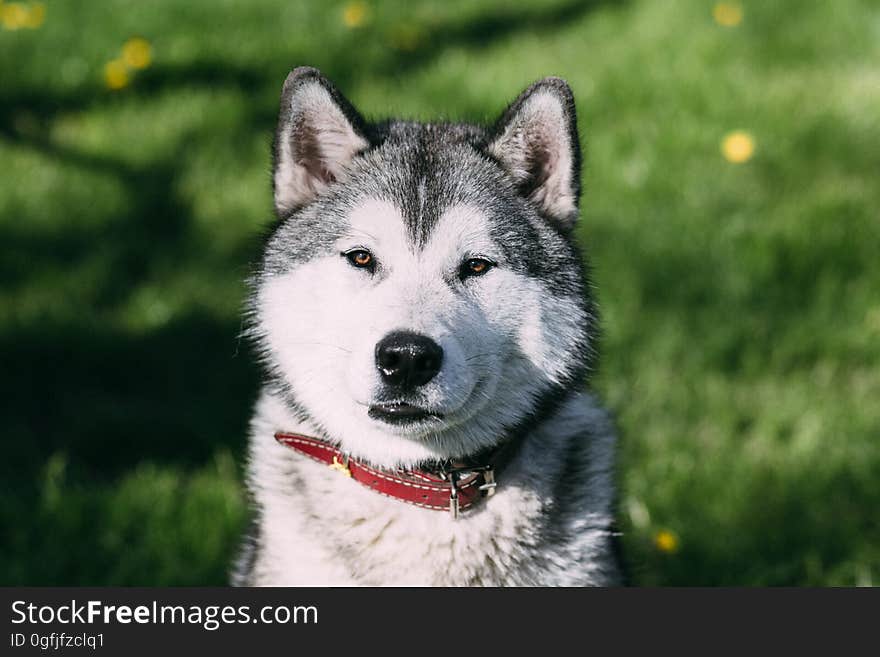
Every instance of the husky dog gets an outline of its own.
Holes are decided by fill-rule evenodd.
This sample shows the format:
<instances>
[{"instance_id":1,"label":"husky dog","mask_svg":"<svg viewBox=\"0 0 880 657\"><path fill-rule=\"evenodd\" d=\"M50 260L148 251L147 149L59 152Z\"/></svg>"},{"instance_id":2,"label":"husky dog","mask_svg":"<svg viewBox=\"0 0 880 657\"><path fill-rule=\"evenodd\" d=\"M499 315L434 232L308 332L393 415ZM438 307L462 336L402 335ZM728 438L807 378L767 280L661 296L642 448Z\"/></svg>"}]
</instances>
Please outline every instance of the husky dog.
<instances>
[{"instance_id":1,"label":"husky dog","mask_svg":"<svg viewBox=\"0 0 880 657\"><path fill-rule=\"evenodd\" d=\"M255 516L232 580L241 585L609 585L621 582L613 529L613 430L607 414L582 387L595 350L596 318L582 259L571 234L579 213L580 157L573 94L563 79L547 78L530 85L491 127L454 123L368 122L317 69L297 67L284 82L274 150L273 188L277 219L252 282L248 331L265 365L266 380L252 420L247 479Z\"/></svg>"}]
</instances>

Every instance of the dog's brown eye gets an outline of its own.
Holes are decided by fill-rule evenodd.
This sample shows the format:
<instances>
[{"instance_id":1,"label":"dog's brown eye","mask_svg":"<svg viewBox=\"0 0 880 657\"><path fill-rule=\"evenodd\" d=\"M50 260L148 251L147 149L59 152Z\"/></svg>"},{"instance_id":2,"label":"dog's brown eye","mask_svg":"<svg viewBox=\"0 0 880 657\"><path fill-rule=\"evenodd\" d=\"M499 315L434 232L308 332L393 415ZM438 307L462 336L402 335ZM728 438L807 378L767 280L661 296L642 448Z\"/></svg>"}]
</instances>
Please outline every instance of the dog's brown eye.
<instances>
[{"instance_id":1,"label":"dog's brown eye","mask_svg":"<svg viewBox=\"0 0 880 657\"><path fill-rule=\"evenodd\" d=\"M468 266L471 273L476 274L480 274L484 272L489 266L486 261L475 259L469 260Z\"/></svg>"},{"instance_id":2,"label":"dog's brown eye","mask_svg":"<svg viewBox=\"0 0 880 657\"><path fill-rule=\"evenodd\" d=\"M372 255L369 251L362 249L355 249L344 254L352 265L358 268L372 268L374 264L374 260Z\"/></svg>"},{"instance_id":3,"label":"dog's brown eye","mask_svg":"<svg viewBox=\"0 0 880 657\"><path fill-rule=\"evenodd\" d=\"M485 274L495 264L488 260L483 258L470 258L462 263L462 265L460 273L462 278L473 276L479 276Z\"/></svg>"}]
</instances>

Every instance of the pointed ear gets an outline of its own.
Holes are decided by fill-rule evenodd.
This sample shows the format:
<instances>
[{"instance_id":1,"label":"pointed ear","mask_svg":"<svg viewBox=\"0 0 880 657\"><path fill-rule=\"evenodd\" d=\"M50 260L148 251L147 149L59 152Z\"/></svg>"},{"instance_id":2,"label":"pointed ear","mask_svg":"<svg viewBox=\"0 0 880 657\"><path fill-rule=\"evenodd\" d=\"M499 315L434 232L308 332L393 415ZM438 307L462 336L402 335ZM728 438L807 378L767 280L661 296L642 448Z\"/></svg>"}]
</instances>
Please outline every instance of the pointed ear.
<instances>
[{"instance_id":1,"label":"pointed ear","mask_svg":"<svg viewBox=\"0 0 880 657\"><path fill-rule=\"evenodd\" d=\"M569 230L577 220L580 188L580 153L573 93L563 79L551 77L538 81L525 90L507 109L496 124L489 142L488 151L506 170L513 179L521 194L536 204L543 215L562 229Z\"/></svg>"},{"instance_id":2,"label":"pointed ear","mask_svg":"<svg viewBox=\"0 0 880 657\"><path fill-rule=\"evenodd\" d=\"M284 83L274 147L273 185L276 212L281 216L314 200L330 183L344 178L347 167L355 155L367 148L366 123L355 109L317 69L301 66L290 73Z\"/></svg>"}]
</instances>

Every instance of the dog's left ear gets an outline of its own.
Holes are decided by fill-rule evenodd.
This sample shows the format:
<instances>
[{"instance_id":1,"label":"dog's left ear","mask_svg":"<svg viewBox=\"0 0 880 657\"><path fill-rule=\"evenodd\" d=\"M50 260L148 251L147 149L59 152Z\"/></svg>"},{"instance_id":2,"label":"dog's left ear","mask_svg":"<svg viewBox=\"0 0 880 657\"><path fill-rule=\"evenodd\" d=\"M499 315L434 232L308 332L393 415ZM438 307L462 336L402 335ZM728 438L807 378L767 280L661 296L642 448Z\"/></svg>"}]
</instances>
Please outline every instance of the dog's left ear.
<instances>
[{"instance_id":1,"label":"dog's left ear","mask_svg":"<svg viewBox=\"0 0 880 657\"><path fill-rule=\"evenodd\" d=\"M494 127L487 150L504 168L513 179L521 194L537 205L540 212L562 230L570 230L577 219L580 188L580 151L573 94L568 84L560 78L549 77L532 84L508 107Z\"/></svg>"}]
</instances>

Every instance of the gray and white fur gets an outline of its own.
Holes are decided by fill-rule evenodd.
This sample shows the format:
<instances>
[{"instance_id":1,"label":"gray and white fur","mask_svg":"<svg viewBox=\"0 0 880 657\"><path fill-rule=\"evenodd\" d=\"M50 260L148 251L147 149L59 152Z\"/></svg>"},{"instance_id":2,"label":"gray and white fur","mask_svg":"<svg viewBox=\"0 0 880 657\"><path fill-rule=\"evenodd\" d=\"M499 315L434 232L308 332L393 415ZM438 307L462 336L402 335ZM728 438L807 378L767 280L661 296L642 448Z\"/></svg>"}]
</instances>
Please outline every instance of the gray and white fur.
<instances>
[{"instance_id":1,"label":"gray and white fur","mask_svg":"<svg viewBox=\"0 0 880 657\"><path fill-rule=\"evenodd\" d=\"M609 418L583 386L595 353L596 318L582 258L571 234L578 217L580 158L573 95L564 80L549 77L528 87L491 127L453 123L369 122L314 68L297 68L285 80L274 148L274 196L277 219L252 282L248 330L266 371L265 382L251 425L247 481L255 515L232 580L239 585L610 585L621 583L613 529L615 436ZM522 443L499 477L497 492L456 518L382 496L274 441L279 430L316 436L334 443L353 457L383 468L423 466L471 456L513 439ZM377 352L390 335L402 335L429 341L443 358L427 378L402 384L377 365ZM418 412L399 421L393 412L403 407Z\"/></svg>"}]
</instances>

